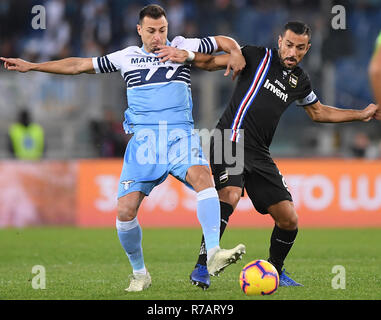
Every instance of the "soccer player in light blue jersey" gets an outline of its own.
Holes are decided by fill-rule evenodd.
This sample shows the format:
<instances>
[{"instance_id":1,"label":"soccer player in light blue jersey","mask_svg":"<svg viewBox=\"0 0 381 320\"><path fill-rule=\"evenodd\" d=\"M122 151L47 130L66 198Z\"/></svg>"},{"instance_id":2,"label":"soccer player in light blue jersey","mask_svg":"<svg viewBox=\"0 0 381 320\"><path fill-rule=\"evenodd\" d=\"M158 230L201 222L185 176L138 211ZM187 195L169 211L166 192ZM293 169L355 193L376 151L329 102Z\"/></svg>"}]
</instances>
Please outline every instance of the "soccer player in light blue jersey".
<instances>
[{"instance_id":1,"label":"soccer player in light blue jersey","mask_svg":"<svg viewBox=\"0 0 381 320\"><path fill-rule=\"evenodd\" d=\"M127 291L132 292L141 291L151 286L151 278L144 263L142 244L142 230L137 218L138 209L143 199L170 174L194 189L197 194L197 216L204 234L208 260L206 273L217 274L241 257L245 252L245 246L241 244L229 250L219 248L220 224L220 209L218 196L212 180L208 163L203 154L198 136L193 132L192 103L190 84L190 58L184 65L168 61L162 62L156 53L163 44L186 50L210 54L217 51L225 51L231 55L228 65L226 75L232 68L234 75L244 68L245 62L238 45L233 39L221 36L207 37L200 39L186 39L180 36L174 38L171 43L167 40L168 24L165 11L159 5L148 5L141 10L137 30L142 40L143 46L131 46L119 51L101 57L89 58L71 58L41 63L31 63L21 59L1 58L6 69L22 72L33 71L73 75L83 73L97 73L120 72L127 86L128 107L125 112L124 128L126 133L133 134L126 148L123 167L119 183L116 227L119 239L127 255L133 270L133 274Z\"/></svg>"}]
</instances>

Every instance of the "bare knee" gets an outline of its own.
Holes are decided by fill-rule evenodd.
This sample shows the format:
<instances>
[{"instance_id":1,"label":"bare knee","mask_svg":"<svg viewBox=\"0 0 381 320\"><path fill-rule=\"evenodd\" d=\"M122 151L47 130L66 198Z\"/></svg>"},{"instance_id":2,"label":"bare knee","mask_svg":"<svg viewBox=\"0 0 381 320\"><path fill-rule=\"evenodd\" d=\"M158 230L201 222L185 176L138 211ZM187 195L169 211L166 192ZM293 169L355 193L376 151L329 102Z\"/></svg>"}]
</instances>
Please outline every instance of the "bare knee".
<instances>
[{"instance_id":1,"label":"bare knee","mask_svg":"<svg viewBox=\"0 0 381 320\"><path fill-rule=\"evenodd\" d=\"M292 202L290 201L283 201L269 207L268 210L278 227L285 230L294 230L299 227L298 226L298 216L296 212Z\"/></svg>"},{"instance_id":2,"label":"bare knee","mask_svg":"<svg viewBox=\"0 0 381 320\"><path fill-rule=\"evenodd\" d=\"M126 206L122 206L118 205L117 210L118 216L118 220L121 221L130 221L134 219L137 215L137 210L133 208Z\"/></svg>"},{"instance_id":3,"label":"bare knee","mask_svg":"<svg viewBox=\"0 0 381 320\"><path fill-rule=\"evenodd\" d=\"M213 182L209 168L205 166L197 165L198 166L193 166L189 168L187 173L186 180L193 188L196 192L199 192L205 189L209 188L214 187Z\"/></svg>"},{"instance_id":4,"label":"bare knee","mask_svg":"<svg viewBox=\"0 0 381 320\"><path fill-rule=\"evenodd\" d=\"M298 228L298 217L296 213L294 214L293 214L283 218L280 218L275 221L278 227L284 230L294 230Z\"/></svg>"},{"instance_id":5,"label":"bare knee","mask_svg":"<svg viewBox=\"0 0 381 320\"><path fill-rule=\"evenodd\" d=\"M134 219L137 215L139 206L144 197L143 193L137 192L136 193L132 193L118 199L117 209L118 219L120 221L130 221Z\"/></svg>"},{"instance_id":6,"label":"bare knee","mask_svg":"<svg viewBox=\"0 0 381 320\"><path fill-rule=\"evenodd\" d=\"M241 187L229 186L223 188L218 191L219 199L221 201L229 204L235 209L241 197L242 191Z\"/></svg>"}]
</instances>

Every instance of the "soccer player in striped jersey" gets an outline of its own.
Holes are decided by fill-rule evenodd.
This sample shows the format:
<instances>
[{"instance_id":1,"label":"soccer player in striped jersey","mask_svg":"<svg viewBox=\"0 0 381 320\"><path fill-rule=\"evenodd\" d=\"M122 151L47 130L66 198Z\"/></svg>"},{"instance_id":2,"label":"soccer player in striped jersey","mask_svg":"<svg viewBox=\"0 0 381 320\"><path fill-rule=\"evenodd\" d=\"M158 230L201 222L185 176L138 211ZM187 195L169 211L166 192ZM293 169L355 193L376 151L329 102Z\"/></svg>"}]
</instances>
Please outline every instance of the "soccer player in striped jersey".
<instances>
[{"instance_id":1,"label":"soccer player in striped jersey","mask_svg":"<svg viewBox=\"0 0 381 320\"><path fill-rule=\"evenodd\" d=\"M373 91L373 93L378 105L381 106L381 30L376 41L376 43L375 50L370 63L369 67L369 71L370 81ZM378 120L381 120L381 110L377 110L379 111L375 113L374 118Z\"/></svg>"},{"instance_id":2,"label":"soccer player in striped jersey","mask_svg":"<svg viewBox=\"0 0 381 320\"><path fill-rule=\"evenodd\" d=\"M235 73L241 71L245 64L239 45L231 38L220 36L197 39L186 39L182 37L175 37L170 43L167 39L168 25L165 10L157 5L149 5L141 9L137 29L144 46L132 46L105 56L90 58L72 58L35 64L19 59L0 58L4 62L5 68L22 72L37 71L71 75L83 73L106 73L119 71L126 82L128 106L125 112L124 128L127 133L132 134L127 146L119 185L116 226L118 237L133 269L133 274L127 292L141 291L151 286L151 278L144 263L142 244L142 230L137 218L138 209L143 199L170 174L197 191L197 216L204 234L208 259L207 270L212 274L217 274L228 265L240 258L245 251L245 245L239 245L229 250L219 248L220 212L218 196L212 180L208 163L202 152L198 136L193 129L190 68L189 63L181 64L169 61L162 63L155 53L159 45L167 45L187 50L211 54L216 51L224 51L230 53L227 73L231 67Z\"/></svg>"},{"instance_id":3,"label":"soccer player in striped jersey","mask_svg":"<svg viewBox=\"0 0 381 320\"><path fill-rule=\"evenodd\" d=\"M306 24L299 22L288 22L278 40L278 48L267 48L248 45L241 49L246 61L246 67L239 75L238 81L229 105L218 122L216 129L223 141L217 141L217 136L211 141L210 154L210 163L220 201L221 213L221 225L220 236L222 236L231 215L238 204L244 187L257 211L262 214L270 214L275 223L270 241L269 260L276 268L280 275L280 286L301 286L297 282L290 278L283 269L284 261L295 241L298 231L298 217L285 181L271 157L269 150L277 125L282 114L290 104L294 102L305 110L313 121L332 123L355 121L370 121L379 107L372 103L362 110L342 109L322 104L312 89L308 75L298 65L310 48L311 30ZM196 53L193 62L194 66L211 71L225 68L229 55L204 55ZM159 56L164 60L183 62L188 56L188 52L167 47L161 47ZM230 140L230 150L241 148L244 150L244 159L232 164L225 160L224 143ZM198 261L190 277L193 283L200 283L200 272L206 260L204 238L202 240ZM243 169L241 174L232 174L231 169L241 165Z\"/></svg>"}]
</instances>

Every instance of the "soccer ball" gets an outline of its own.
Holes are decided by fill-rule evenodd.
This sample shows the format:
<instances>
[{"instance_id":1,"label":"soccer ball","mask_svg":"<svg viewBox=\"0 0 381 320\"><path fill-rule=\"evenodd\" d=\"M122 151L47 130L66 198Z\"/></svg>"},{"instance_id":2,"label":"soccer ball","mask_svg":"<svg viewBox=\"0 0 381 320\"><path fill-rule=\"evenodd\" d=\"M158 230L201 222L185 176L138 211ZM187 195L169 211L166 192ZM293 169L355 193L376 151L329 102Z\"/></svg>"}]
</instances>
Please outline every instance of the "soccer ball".
<instances>
[{"instance_id":1,"label":"soccer ball","mask_svg":"<svg viewBox=\"0 0 381 320\"><path fill-rule=\"evenodd\" d=\"M239 279L241 288L245 294L249 296L254 295L269 295L273 293L277 290L279 283L279 276L277 271L275 267L270 263L264 260L254 260L245 265L242 270L240 274L240 279Z\"/></svg>"}]
</instances>

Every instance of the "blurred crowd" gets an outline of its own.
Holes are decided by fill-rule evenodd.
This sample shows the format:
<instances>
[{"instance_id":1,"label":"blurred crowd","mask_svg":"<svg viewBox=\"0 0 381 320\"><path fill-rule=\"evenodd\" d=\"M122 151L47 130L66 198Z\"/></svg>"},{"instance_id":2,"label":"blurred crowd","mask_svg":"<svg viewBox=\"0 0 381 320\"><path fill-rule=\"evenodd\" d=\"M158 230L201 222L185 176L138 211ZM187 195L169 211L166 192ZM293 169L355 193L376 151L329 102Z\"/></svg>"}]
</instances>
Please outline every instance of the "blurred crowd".
<instances>
[{"instance_id":1,"label":"blurred crowd","mask_svg":"<svg viewBox=\"0 0 381 320\"><path fill-rule=\"evenodd\" d=\"M381 26L381 0L207 0L163 0L159 1L131 0L1 0L0 4L0 52L2 56L10 57L15 56L36 62L72 56L88 57L101 55L115 51L130 45L141 44L136 31L139 9L150 3L158 3L166 9L169 22L169 40L178 34L187 37L199 37L218 34L233 36L240 44L254 44L266 46L275 46L277 36L285 22L291 19L303 20L311 25L313 33L313 49L307 57L312 78L317 77L317 90L319 86L319 72L321 72L321 61L333 60L337 64L338 72L345 77L349 74L357 73L357 77L350 83L337 82L338 88L344 90L338 95L339 103L346 104L358 103L369 99L369 91L364 89L364 74L356 72L355 66L362 67L367 63L372 49L372 44ZM331 9L335 4L343 4L346 10L346 30L335 31L330 27L333 16ZM46 30L35 30L30 26L34 15L30 13L34 5L43 5L46 10Z\"/></svg>"},{"instance_id":2,"label":"blurred crowd","mask_svg":"<svg viewBox=\"0 0 381 320\"><path fill-rule=\"evenodd\" d=\"M374 16L375 9L381 9L381 0L326 1L312 0L207 0L169 0L155 1L133 0L3 0L0 3L0 52L5 56L22 56L37 61L70 56L94 56L110 52L140 42L136 31L139 9L150 3L158 3L166 9L170 26L169 31L169 39L178 34L188 37L224 34L233 36L243 43L256 43L264 45L274 44L274 37L282 25L290 16L302 18L313 27L314 34L319 36L324 19L329 19L330 8L335 4L344 4L349 16L348 23L360 24L354 32L358 29L362 32L367 32L372 21L365 22L368 14ZM31 10L34 5L43 5L46 10L47 23L46 30L34 30L31 26L32 15ZM326 9L324 3L329 4Z\"/></svg>"},{"instance_id":3,"label":"blurred crowd","mask_svg":"<svg viewBox=\"0 0 381 320\"><path fill-rule=\"evenodd\" d=\"M7 57L19 57L36 62L58 59L70 56L89 57L103 55L131 45L141 44L136 29L139 11L145 5L152 3L160 4L166 9L169 23L169 40L178 35L189 37L200 37L219 34L231 36L241 44L252 44L275 47L277 38L283 25L291 19L306 21L312 28L312 47L304 62L310 75L316 92L321 93L324 80L323 62L332 62L335 66L335 102L338 106L363 107L372 100L366 73L368 61L372 53L374 41L381 27L381 0L206 0L164 0L158 1L127 0L0 0L0 55ZM346 29L338 31L331 28L332 8L336 4L343 5L346 10ZM32 29L31 23L34 16L31 12L34 5L43 5L46 10L46 30ZM90 127L94 136L105 135L94 122ZM105 141L103 149L104 154L112 153L110 147ZM296 115L289 113L288 119L296 119ZM364 146L364 140L359 139L359 144ZM119 146L113 148L119 150Z\"/></svg>"}]
</instances>

